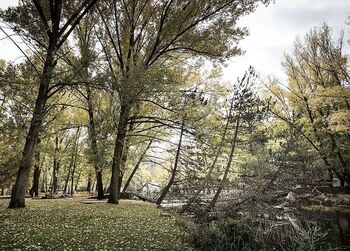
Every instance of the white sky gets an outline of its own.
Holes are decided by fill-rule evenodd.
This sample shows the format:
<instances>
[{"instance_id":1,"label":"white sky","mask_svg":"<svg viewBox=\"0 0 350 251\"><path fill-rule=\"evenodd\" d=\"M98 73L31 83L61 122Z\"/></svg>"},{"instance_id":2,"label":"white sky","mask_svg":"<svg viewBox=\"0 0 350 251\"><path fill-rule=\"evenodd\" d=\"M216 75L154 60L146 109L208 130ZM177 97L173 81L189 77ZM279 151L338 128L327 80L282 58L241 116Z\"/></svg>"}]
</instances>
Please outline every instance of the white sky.
<instances>
[{"instance_id":1,"label":"white sky","mask_svg":"<svg viewBox=\"0 0 350 251\"><path fill-rule=\"evenodd\" d=\"M235 80L237 76L242 75L247 68L251 65L263 76L271 75L280 78L284 76L281 64L282 59L285 52L290 52L298 35L302 38L311 28L321 25L325 21L332 27L334 36L338 37L341 31L344 30L347 37L349 37L350 27L346 25L347 17L350 16L350 0L276 0L275 4L270 5L266 8L262 5L252 14L241 19L239 25L249 27L250 36L243 40L240 45L246 52L244 56L232 58L224 72L225 80Z\"/></svg>"},{"instance_id":2,"label":"white sky","mask_svg":"<svg viewBox=\"0 0 350 251\"><path fill-rule=\"evenodd\" d=\"M242 75L249 65L254 66L263 76L270 75L283 78L283 72L281 66L281 62L284 52L290 51L297 36L302 36L312 28L319 25L324 21L328 23L333 29L336 38L341 30L345 30L345 34L348 35L350 26L346 26L347 17L350 16L350 0L276 0L276 3L267 7L261 6L255 12L248 16L242 18L239 23L240 26L247 26L250 32L250 36L243 40L240 45L246 52L244 56L238 57L231 59L224 71L224 80L235 80L237 76ZM7 40L0 40L0 58L7 60L16 61L22 56L19 50L13 46L12 42ZM11 5L17 4L18 0L0 0L0 8L5 8ZM0 38L5 37L0 30Z\"/></svg>"}]
</instances>

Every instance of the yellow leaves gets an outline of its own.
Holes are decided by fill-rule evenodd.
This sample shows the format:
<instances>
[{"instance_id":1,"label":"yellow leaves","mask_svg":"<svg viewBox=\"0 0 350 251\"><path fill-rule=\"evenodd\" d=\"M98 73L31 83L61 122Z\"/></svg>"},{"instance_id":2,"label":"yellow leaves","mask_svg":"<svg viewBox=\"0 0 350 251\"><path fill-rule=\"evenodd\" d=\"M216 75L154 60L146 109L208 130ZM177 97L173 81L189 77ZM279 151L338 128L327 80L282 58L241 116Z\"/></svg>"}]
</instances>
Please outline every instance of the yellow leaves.
<instances>
[{"instance_id":1,"label":"yellow leaves","mask_svg":"<svg viewBox=\"0 0 350 251\"><path fill-rule=\"evenodd\" d=\"M315 108L321 108L329 106L345 107L347 102L349 103L350 101L350 88L345 87L341 86L334 86L330 87L318 87L313 94L311 99L310 100L310 104Z\"/></svg>"},{"instance_id":2,"label":"yellow leaves","mask_svg":"<svg viewBox=\"0 0 350 251\"><path fill-rule=\"evenodd\" d=\"M329 127L330 130L334 132L345 133L350 133L350 111L346 109L345 109L335 112L328 117Z\"/></svg>"},{"instance_id":3,"label":"yellow leaves","mask_svg":"<svg viewBox=\"0 0 350 251\"><path fill-rule=\"evenodd\" d=\"M282 150L283 150L283 146L286 142L286 140L282 138L271 140L269 140L267 144L267 148L272 150L274 152L278 152Z\"/></svg>"},{"instance_id":4,"label":"yellow leaves","mask_svg":"<svg viewBox=\"0 0 350 251\"><path fill-rule=\"evenodd\" d=\"M105 203L91 204L83 204L75 200L27 200L27 208L19 210L6 210L8 200L0 200L0 223L1 227L0 238L0 250L95 250L186 250L186 244L182 243L183 231L177 226L175 217L160 217L160 211L152 204L134 201L121 201L118 206Z\"/></svg>"}]
</instances>

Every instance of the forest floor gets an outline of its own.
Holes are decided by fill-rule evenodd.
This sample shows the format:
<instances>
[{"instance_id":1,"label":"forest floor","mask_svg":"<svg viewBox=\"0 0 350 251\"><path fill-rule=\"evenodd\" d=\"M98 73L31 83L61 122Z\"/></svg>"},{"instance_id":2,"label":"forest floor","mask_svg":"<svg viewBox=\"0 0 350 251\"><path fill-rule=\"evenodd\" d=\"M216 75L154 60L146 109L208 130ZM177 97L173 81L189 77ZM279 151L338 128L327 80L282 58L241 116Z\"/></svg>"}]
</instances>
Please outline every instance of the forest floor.
<instances>
[{"instance_id":1,"label":"forest floor","mask_svg":"<svg viewBox=\"0 0 350 251\"><path fill-rule=\"evenodd\" d=\"M79 202L83 199L26 200L27 208L13 210L7 208L9 201L3 198L0 202L0 250L191 250L185 241L186 233L180 226L182 219L177 216L169 214L164 214L162 210L149 203L122 200L118 206L105 203L85 204Z\"/></svg>"}]
</instances>

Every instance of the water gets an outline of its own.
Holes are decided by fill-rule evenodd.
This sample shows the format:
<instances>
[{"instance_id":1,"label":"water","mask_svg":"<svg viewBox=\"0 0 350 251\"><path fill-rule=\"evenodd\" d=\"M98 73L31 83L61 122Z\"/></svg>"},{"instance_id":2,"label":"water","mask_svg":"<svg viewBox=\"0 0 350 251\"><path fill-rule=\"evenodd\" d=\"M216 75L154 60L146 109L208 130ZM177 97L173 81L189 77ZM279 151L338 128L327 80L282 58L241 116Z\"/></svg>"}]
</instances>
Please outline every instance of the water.
<instances>
[{"instance_id":1,"label":"water","mask_svg":"<svg viewBox=\"0 0 350 251\"><path fill-rule=\"evenodd\" d=\"M303 208L312 213L312 221L316 221L317 225L319 225L324 230L328 231L328 235L327 240L338 245L340 247L344 248L344 250L350 250L350 208L331 206L322 206L314 205Z\"/></svg>"}]
</instances>

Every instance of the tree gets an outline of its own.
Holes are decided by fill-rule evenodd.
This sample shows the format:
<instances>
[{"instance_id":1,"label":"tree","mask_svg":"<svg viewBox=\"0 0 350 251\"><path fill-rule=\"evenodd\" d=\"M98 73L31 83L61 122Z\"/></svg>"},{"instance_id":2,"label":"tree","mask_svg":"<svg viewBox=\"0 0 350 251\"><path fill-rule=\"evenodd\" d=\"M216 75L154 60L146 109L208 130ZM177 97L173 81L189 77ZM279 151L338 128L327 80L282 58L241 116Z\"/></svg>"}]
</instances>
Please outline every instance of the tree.
<instances>
[{"instance_id":1,"label":"tree","mask_svg":"<svg viewBox=\"0 0 350 251\"><path fill-rule=\"evenodd\" d=\"M110 48L102 37L100 40L106 55L114 83L114 90L119 96L120 103L119 120L112 167L112 175L110 185L111 191L108 203L118 203L118 185L128 118L133 104L142 96L148 96L152 88L158 88L153 84L170 83L169 77L161 75L161 71L155 69L169 68L173 66L171 62L175 58L184 60L188 57L203 57L214 60L219 60L241 53L236 44L247 33L243 30L234 26L240 17L253 11L259 2L268 3L269 1L252 0L243 2L235 0L204 1L177 1L169 0L162 2L157 2L144 0L132 1L118 1L112 0L98 8L104 27L105 33L101 35L109 40ZM155 73L151 82L147 81L151 75Z\"/></svg>"},{"instance_id":2,"label":"tree","mask_svg":"<svg viewBox=\"0 0 350 251\"><path fill-rule=\"evenodd\" d=\"M238 83L234 85L233 91L233 95L232 99L234 112L231 117L227 119L234 123L233 130L233 136L230 143L230 151L228 161L222 178L217 189L213 198L210 203L210 206L214 207L219 197L222 190L227 182L230 171L232 165L239 134L243 123L248 123L252 121L257 117L261 115L260 107L262 104L257 96L256 92L254 90L254 86L256 79L256 74L254 69L251 66L249 69L242 78L243 79L238 80Z\"/></svg>"},{"instance_id":3,"label":"tree","mask_svg":"<svg viewBox=\"0 0 350 251\"><path fill-rule=\"evenodd\" d=\"M340 117L346 118L350 110L349 102L349 85L350 83L349 72L347 65L348 58L343 51L343 43L341 38L338 42L333 42L330 29L325 23L322 27L311 30L305 37L304 41L297 41L294 46L294 50L292 55L287 55L284 63L284 67L288 75L288 85L279 86L275 84L269 88L275 98L278 106L283 108L282 112L274 111L275 115L286 122L295 129L308 141L315 151L319 154L328 170L331 181L334 173L340 180L343 186L345 181L349 184L349 177L350 169L348 164L349 148L349 136L348 129L349 125L346 119L340 119Z\"/></svg>"},{"instance_id":4,"label":"tree","mask_svg":"<svg viewBox=\"0 0 350 251\"><path fill-rule=\"evenodd\" d=\"M30 127L27 134L22 157L19 163L19 167L15 184L12 190L11 200L8 208L18 208L25 207L25 193L32 164L36 146L45 115L45 105L50 96L52 96L55 88L51 83L53 78L55 68L58 60L57 55L59 50L65 42L76 26L98 0L87 0L77 5L76 9L71 16L64 17L64 8L69 7L68 3L60 0L42 2L37 0L31 1L22 1L22 4L16 7L12 7L1 13L0 17L12 26L14 31L23 35L35 43L36 46L44 50L45 54L43 67L41 73L34 67L40 77L39 88L33 111L33 116L31 120Z\"/></svg>"}]
</instances>

